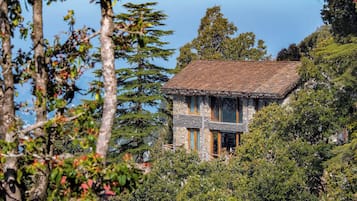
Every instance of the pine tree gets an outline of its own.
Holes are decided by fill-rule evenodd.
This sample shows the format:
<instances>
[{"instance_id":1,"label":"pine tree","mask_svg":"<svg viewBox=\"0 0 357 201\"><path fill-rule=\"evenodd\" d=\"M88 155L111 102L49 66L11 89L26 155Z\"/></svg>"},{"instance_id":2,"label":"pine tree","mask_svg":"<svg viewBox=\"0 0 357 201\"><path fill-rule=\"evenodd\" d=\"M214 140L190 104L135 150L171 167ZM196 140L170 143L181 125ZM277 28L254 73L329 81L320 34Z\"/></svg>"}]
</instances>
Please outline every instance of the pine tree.
<instances>
[{"instance_id":1,"label":"pine tree","mask_svg":"<svg viewBox=\"0 0 357 201\"><path fill-rule=\"evenodd\" d=\"M162 119L163 113L158 108L161 102L165 101L160 91L161 85L169 79L169 69L163 67L158 64L159 59L167 60L173 54L173 50L163 47L168 43L161 40L162 37L172 34L172 31L166 31L158 29L164 25L162 21L166 19L166 15L160 11L156 11L152 8L157 3L149 3L137 4L127 3L124 6L128 13L121 14L116 17L118 24L130 22L136 25L135 29L129 30L129 34L121 37L130 37L132 42L127 46L121 45L122 48L117 49L116 53L124 58L128 67L119 69L117 72L119 87L118 99L120 103L114 128L112 142L112 153L131 153L138 157L138 161L142 156L142 154L149 149L149 144L152 140L152 137L162 123ZM143 35L136 31L145 30Z\"/></svg>"}]
</instances>

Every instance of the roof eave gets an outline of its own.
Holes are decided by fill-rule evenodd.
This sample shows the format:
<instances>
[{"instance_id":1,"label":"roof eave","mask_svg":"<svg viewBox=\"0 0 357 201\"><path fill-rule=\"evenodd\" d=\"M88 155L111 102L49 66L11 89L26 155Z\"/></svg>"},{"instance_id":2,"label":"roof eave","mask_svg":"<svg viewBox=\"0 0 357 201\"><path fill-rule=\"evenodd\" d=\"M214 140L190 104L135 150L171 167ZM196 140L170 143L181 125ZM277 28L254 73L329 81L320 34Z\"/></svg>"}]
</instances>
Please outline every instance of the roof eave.
<instances>
[{"instance_id":1,"label":"roof eave","mask_svg":"<svg viewBox=\"0 0 357 201\"><path fill-rule=\"evenodd\" d=\"M257 93L253 92L253 93L244 92L224 91L213 91L203 90L185 89L181 89L173 88L167 89L167 88L162 90L165 94L172 95L193 96L204 96L208 95L212 96L216 96L237 97L241 97L258 98L279 99L284 98L285 94L265 93Z\"/></svg>"},{"instance_id":2,"label":"roof eave","mask_svg":"<svg viewBox=\"0 0 357 201\"><path fill-rule=\"evenodd\" d=\"M203 96L207 95L214 96L218 96L239 97L257 98L278 99L282 99L286 97L294 88L296 88L300 80L298 78L297 80L293 82L286 88L279 93L275 93L253 92L247 92L231 91L227 91L205 90L197 89L175 88L162 88L162 92L169 95L173 95L194 96Z\"/></svg>"}]
</instances>

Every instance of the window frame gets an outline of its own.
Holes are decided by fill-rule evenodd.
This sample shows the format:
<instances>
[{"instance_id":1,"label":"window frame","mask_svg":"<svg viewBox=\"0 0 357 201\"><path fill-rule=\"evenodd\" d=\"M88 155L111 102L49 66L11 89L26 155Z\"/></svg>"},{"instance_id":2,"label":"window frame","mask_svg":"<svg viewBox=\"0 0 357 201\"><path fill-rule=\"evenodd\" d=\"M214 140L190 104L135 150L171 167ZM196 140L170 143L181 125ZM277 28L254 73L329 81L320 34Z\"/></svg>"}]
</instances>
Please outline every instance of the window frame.
<instances>
[{"instance_id":1,"label":"window frame","mask_svg":"<svg viewBox=\"0 0 357 201\"><path fill-rule=\"evenodd\" d=\"M200 108L201 98L198 96L187 96L186 99L187 104L188 108L188 113L191 114L199 114L200 112ZM192 101L193 103L193 111L191 110L192 106Z\"/></svg>"},{"instance_id":2,"label":"window frame","mask_svg":"<svg viewBox=\"0 0 357 201\"><path fill-rule=\"evenodd\" d=\"M210 133L211 131L210 142L211 140L210 147L210 154L215 157L221 156L222 152L222 133L226 133L227 132L223 132L215 130L211 130ZM241 135L243 134L242 132L238 132L234 133L233 132L229 134L231 134L235 135L235 149L237 149L241 144ZM214 153L214 137L215 133L217 136L217 153Z\"/></svg>"},{"instance_id":3,"label":"window frame","mask_svg":"<svg viewBox=\"0 0 357 201\"><path fill-rule=\"evenodd\" d=\"M200 149L200 129L196 128L190 128L186 129L188 130L188 149L192 151L199 151ZM191 140L191 135L193 131L194 141L194 146L192 149Z\"/></svg>"},{"instance_id":4,"label":"window frame","mask_svg":"<svg viewBox=\"0 0 357 201\"><path fill-rule=\"evenodd\" d=\"M210 99L211 118L211 121L224 122L223 119L223 100L226 99L231 99L236 100L235 109L235 113L236 113L235 117L236 121L235 123L243 123L243 106L242 102L240 98L231 98L217 97L211 96ZM215 106L216 108L218 104L218 120L216 117L215 112ZM234 123L232 122L225 122L228 123ZM213 105L213 102L215 102L215 105Z\"/></svg>"}]
</instances>

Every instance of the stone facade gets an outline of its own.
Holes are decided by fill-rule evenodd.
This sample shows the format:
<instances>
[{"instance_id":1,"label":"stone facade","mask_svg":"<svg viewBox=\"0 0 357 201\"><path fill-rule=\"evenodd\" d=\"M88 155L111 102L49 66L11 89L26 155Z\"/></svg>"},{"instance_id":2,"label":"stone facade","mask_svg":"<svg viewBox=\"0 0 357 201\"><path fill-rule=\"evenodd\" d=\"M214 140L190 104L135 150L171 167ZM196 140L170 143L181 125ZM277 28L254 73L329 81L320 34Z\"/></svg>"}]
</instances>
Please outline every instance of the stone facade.
<instances>
[{"instance_id":1,"label":"stone facade","mask_svg":"<svg viewBox=\"0 0 357 201\"><path fill-rule=\"evenodd\" d=\"M246 133L248 130L248 125L257 109L260 109L266 105L274 101L280 103L284 101L280 100L259 99L245 98L240 98L241 104L241 109L243 113L243 118L241 123L232 123L212 121L211 118L210 96L200 96L200 108L198 112L193 114L190 113L187 101L185 96L173 95L173 123L174 147L184 147L185 149L189 149L189 129L199 129L200 132L199 153L202 159L209 160L212 153L212 135L211 131L217 131L237 133Z\"/></svg>"}]
</instances>

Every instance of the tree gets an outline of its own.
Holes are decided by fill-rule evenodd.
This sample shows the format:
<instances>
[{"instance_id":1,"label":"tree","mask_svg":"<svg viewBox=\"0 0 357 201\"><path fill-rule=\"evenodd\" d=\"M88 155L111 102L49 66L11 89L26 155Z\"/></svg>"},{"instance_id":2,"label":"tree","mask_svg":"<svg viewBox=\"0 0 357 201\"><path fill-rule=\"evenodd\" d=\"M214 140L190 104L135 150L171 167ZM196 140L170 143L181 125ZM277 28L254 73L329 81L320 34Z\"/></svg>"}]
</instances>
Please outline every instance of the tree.
<instances>
[{"instance_id":1,"label":"tree","mask_svg":"<svg viewBox=\"0 0 357 201\"><path fill-rule=\"evenodd\" d=\"M198 55L192 52L192 44L190 43L188 43L181 47L179 51L180 51L179 57L177 57L177 61L176 70L178 71L182 69L190 63L191 61L196 60L198 59Z\"/></svg>"},{"instance_id":2,"label":"tree","mask_svg":"<svg viewBox=\"0 0 357 201\"><path fill-rule=\"evenodd\" d=\"M296 44L292 44L287 48L289 49L284 48L278 52L277 59L279 61L287 61L285 60L292 61L299 61L301 56L300 49Z\"/></svg>"},{"instance_id":3,"label":"tree","mask_svg":"<svg viewBox=\"0 0 357 201\"><path fill-rule=\"evenodd\" d=\"M105 142L107 130L104 131L104 138L95 139L99 133L103 136L96 125L94 115L98 111L97 106L102 101L98 100L85 101L76 107L70 106L71 102L80 91L76 82L85 69L92 66L90 40L99 34L104 33L102 40L102 50L105 86L110 88L111 84L110 78L114 77L114 48L112 38L109 34L113 32L111 1L102 1L103 15L103 27L99 33L90 28L75 29L74 11L70 10L64 19L69 24L69 30L63 38L58 36L51 42L43 37L42 8L43 0L37 0L30 2L33 7L33 22L23 23L20 4L16 2L0 1L1 42L2 48L1 57L0 98L1 110L0 129L1 135L5 138L0 140L0 191L1 199L12 200L21 200L25 199L36 200L54 199L60 197L70 198L77 197L97 198L118 195L124 191L131 191L142 174L131 165L122 163L110 164L104 163L107 150ZM19 29L21 39L27 40L31 29L33 45L27 53L20 48L13 56L11 50L11 39ZM28 84L32 89L32 98L25 102L15 103L14 96L21 84ZM20 113L24 110L30 110L35 109L35 124L24 126L19 116L15 116L15 111ZM104 115L106 120L111 120L106 112L112 100L116 100L116 91L114 87L114 96L109 97L109 101L105 100ZM128 28L117 27L124 33ZM113 105L115 114L116 103ZM114 111L109 108L109 114ZM97 146L98 154L94 151ZM51 4L51 0L46 3Z\"/></svg>"},{"instance_id":4,"label":"tree","mask_svg":"<svg viewBox=\"0 0 357 201\"><path fill-rule=\"evenodd\" d=\"M261 60L268 59L266 48L266 47L263 40L259 40L255 43L255 34L252 32L248 32L240 34L239 34L236 38L227 39L224 43L223 59L228 60L244 60L242 61L251 60Z\"/></svg>"},{"instance_id":5,"label":"tree","mask_svg":"<svg viewBox=\"0 0 357 201\"><path fill-rule=\"evenodd\" d=\"M351 154L356 153L356 132L357 128L356 103L357 86L356 73L356 63L354 59L357 55L356 37L349 37L349 42L342 44L335 42L334 38L331 37L324 40L312 53L314 58L313 62L309 61L305 61L306 63L301 70L304 79L308 81L309 88L322 89L329 89L333 101L331 107L335 112L335 117L330 124L335 124L335 138L337 138L337 146L329 153L333 156L328 160L324 162L324 171L323 178L325 182L324 186L326 190L322 193L322 199L329 200L355 200L357 191L356 187L356 175L352 170L356 169L357 164Z\"/></svg>"},{"instance_id":6,"label":"tree","mask_svg":"<svg viewBox=\"0 0 357 201\"><path fill-rule=\"evenodd\" d=\"M126 198L125 196L123 200L148 200L152 201L160 199L158 200L168 201L175 200L177 195L182 189L185 184L185 182L191 175L198 174L200 160L197 154L192 153L188 154L185 150L178 150L174 152L170 151L157 150L155 157L155 161L152 165L153 167L151 171L134 192Z\"/></svg>"},{"instance_id":7,"label":"tree","mask_svg":"<svg viewBox=\"0 0 357 201\"><path fill-rule=\"evenodd\" d=\"M312 58L312 57L310 54L310 52L318 46L321 42L327 38L331 37L331 34L329 30L329 26L328 25L324 25L320 27L316 30L316 31L304 38L298 45L298 46L300 50L301 56Z\"/></svg>"},{"instance_id":8,"label":"tree","mask_svg":"<svg viewBox=\"0 0 357 201\"><path fill-rule=\"evenodd\" d=\"M331 24L332 29L332 33L340 39L349 35L357 36L357 8L355 0L325 0L325 4L321 12L322 18L326 24Z\"/></svg>"},{"instance_id":9,"label":"tree","mask_svg":"<svg viewBox=\"0 0 357 201\"><path fill-rule=\"evenodd\" d=\"M165 100L160 90L164 82L168 81L169 77L169 70L156 64L157 59L167 60L174 50L163 48L168 43L161 40L162 37L172 34L172 31L166 31L158 29L164 25L162 21L166 19L166 15L159 11L154 11L152 7L157 3L152 3L136 4L128 3L123 5L129 12L118 15L116 18L118 24L125 24L129 22L138 25L135 29L130 29L133 33L129 33L128 37L132 37L130 48L120 50L121 58L125 60L130 67L124 68L117 70L117 75L119 79L119 91L118 98L120 103L112 140L114 156L118 159L118 154L130 153L135 155L142 160L142 154L149 149L148 141L153 141L153 136L163 124L162 120L164 113L158 109L160 104ZM134 33L137 30L143 30L143 33Z\"/></svg>"},{"instance_id":10,"label":"tree","mask_svg":"<svg viewBox=\"0 0 357 201\"><path fill-rule=\"evenodd\" d=\"M116 92L117 94L117 83L115 74L114 55L114 43L111 37L114 30L112 0L101 0L100 2L102 18L101 21L101 30L100 34L101 46L101 52L100 52L102 64L102 70L104 81L104 97L103 112L101 122L101 126L99 131L97 144L96 149L96 153L100 154L105 160L107 153L111 136L112 127L114 122L114 116L116 111L117 101Z\"/></svg>"},{"instance_id":11,"label":"tree","mask_svg":"<svg viewBox=\"0 0 357 201\"><path fill-rule=\"evenodd\" d=\"M201 23L198 30L198 36L192 42L193 47L197 50L197 55L199 55L201 59L217 59L221 58L224 50L223 46L223 42L226 40L237 31L237 27L232 23L227 21L229 19L224 18L219 6L215 6L207 9L206 14L201 20Z\"/></svg>"},{"instance_id":12,"label":"tree","mask_svg":"<svg viewBox=\"0 0 357 201\"><path fill-rule=\"evenodd\" d=\"M33 30L32 37L34 52L33 58L34 66L34 77L33 77L35 84L33 93L36 97L37 101L34 108L36 112L36 123L47 122L47 97L48 75L48 71L45 60L44 44L43 31L43 23L42 0L34 0L32 5L33 11ZM34 185L29 194L31 195L30 200L38 199L42 200L45 199L48 182L49 170L46 166L38 175L37 180ZM43 137L47 136L45 128L37 128L34 133L36 137ZM39 152L48 153L49 150L46 150L47 146L45 142L40 149ZM45 161L43 158L41 162Z\"/></svg>"},{"instance_id":13,"label":"tree","mask_svg":"<svg viewBox=\"0 0 357 201\"><path fill-rule=\"evenodd\" d=\"M16 4L14 5L8 4L8 1L4 0L0 0L0 15L1 37L1 42L2 48L1 55L2 79L0 93L0 107L2 108L0 114L0 135L4 137L5 142L9 143L15 143L16 139L16 133L14 132L15 122L15 111L14 96L15 92L14 77L12 73L12 66L11 37L14 29L12 20L17 20L22 19L15 13L15 18L11 19L10 17L13 12L14 8L18 9L20 5ZM3 178L4 183L3 187L6 194L6 200L21 200L21 193L18 185L16 173L17 171L17 158L12 156L8 156L2 168L5 178ZM11 155L15 155L18 151L16 149L12 149L7 152Z\"/></svg>"},{"instance_id":14,"label":"tree","mask_svg":"<svg viewBox=\"0 0 357 201\"><path fill-rule=\"evenodd\" d=\"M322 196L326 200L355 200L357 191L357 178L356 174L357 162L356 157L352 156L357 152L356 145L356 133L354 133L353 139L348 143L344 145L336 147L332 152L333 156L331 159L325 162L325 169L324 178L326 182L325 186L326 190Z\"/></svg>"},{"instance_id":15,"label":"tree","mask_svg":"<svg viewBox=\"0 0 357 201\"><path fill-rule=\"evenodd\" d=\"M226 18L224 18L219 6L215 6L207 9L206 14L201 20L201 23L198 30L198 36L190 42L184 45L180 50L180 54L177 60L177 64L176 69L179 70L195 59L212 59L235 60L264 60L270 58L266 54L266 47L263 40L258 40L256 43L255 34L251 32L243 33L235 37L234 36L238 28Z\"/></svg>"},{"instance_id":16,"label":"tree","mask_svg":"<svg viewBox=\"0 0 357 201\"><path fill-rule=\"evenodd\" d=\"M277 55L277 60L280 61L290 60L291 61L300 61L302 57L305 57L312 58L312 57L311 53L313 49L315 49L320 42L325 39L331 37L331 35L329 31L329 27L328 25L324 25L324 26L319 27L316 31L311 34L303 39L303 40L296 45L295 43L291 44L288 48L284 48L279 51Z\"/></svg>"}]
</instances>

